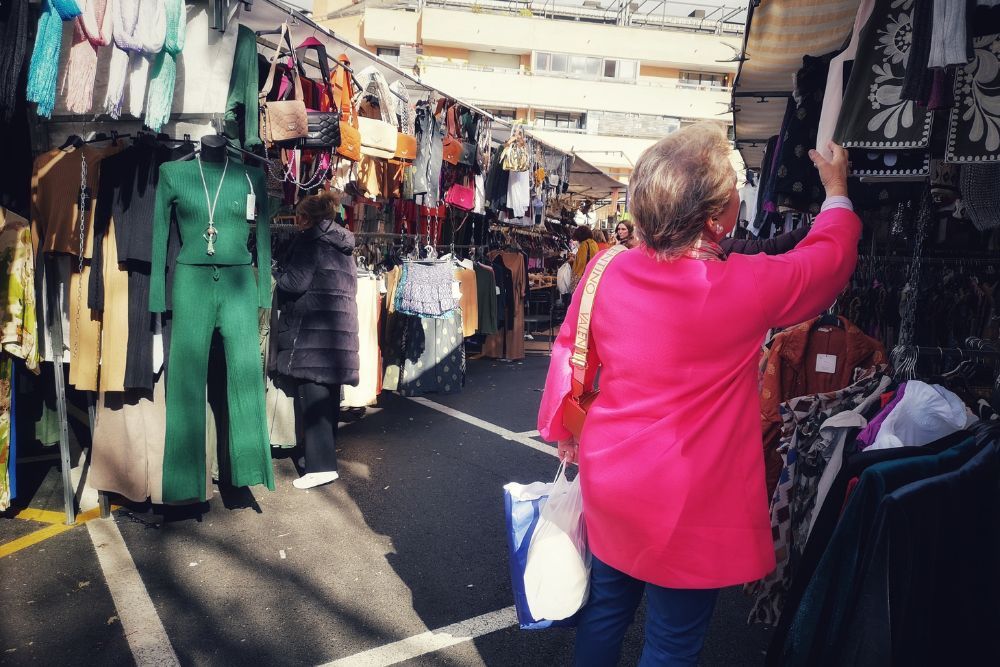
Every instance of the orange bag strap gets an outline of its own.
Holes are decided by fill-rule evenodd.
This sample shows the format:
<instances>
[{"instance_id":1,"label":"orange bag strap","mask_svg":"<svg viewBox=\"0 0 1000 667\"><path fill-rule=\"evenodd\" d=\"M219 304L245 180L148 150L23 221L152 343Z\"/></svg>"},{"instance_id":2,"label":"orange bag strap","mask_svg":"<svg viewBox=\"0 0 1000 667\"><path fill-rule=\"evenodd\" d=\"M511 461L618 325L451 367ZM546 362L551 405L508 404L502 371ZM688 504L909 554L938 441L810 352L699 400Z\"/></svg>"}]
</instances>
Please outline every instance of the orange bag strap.
<instances>
[{"instance_id":1,"label":"orange bag strap","mask_svg":"<svg viewBox=\"0 0 1000 667\"><path fill-rule=\"evenodd\" d=\"M335 76L335 87L339 92L339 99L337 105L342 115L347 116L346 121L356 129L360 128L357 113L353 101L353 90L352 77L351 72L347 70L350 66L350 62L346 54L341 54L338 58L338 65Z\"/></svg>"},{"instance_id":2,"label":"orange bag strap","mask_svg":"<svg viewBox=\"0 0 1000 667\"><path fill-rule=\"evenodd\" d=\"M573 366L572 389L572 397L581 398L586 392L585 381L588 368L588 359L591 317L597 291L601 278L611 261L620 254L628 250L626 246L618 245L608 250L595 265L583 287L583 294L576 329L576 336L574 350L569 362Z\"/></svg>"}]
</instances>

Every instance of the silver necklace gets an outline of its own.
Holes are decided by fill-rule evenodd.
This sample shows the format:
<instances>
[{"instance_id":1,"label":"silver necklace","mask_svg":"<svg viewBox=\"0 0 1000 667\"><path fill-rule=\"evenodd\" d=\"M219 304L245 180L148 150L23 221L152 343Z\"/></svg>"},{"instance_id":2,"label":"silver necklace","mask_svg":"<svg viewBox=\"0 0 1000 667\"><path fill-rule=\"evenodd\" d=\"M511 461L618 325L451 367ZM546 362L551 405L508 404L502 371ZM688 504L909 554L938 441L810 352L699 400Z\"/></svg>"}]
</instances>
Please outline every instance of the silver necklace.
<instances>
[{"instance_id":1,"label":"silver necklace","mask_svg":"<svg viewBox=\"0 0 1000 667\"><path fill-rule=\"evenodd\" d=\"M222 174L213 201L210 197L204 173L201 159L199 154L198 159L199 171L204 189L209 218L207 227L203 237L207 242L207 254L212 257L215 253L215 245L218 235L215 225L214 216L217 209L218 200L225 178L228 167L228 156L226 157Z\"/></svg>"}]
</instances>

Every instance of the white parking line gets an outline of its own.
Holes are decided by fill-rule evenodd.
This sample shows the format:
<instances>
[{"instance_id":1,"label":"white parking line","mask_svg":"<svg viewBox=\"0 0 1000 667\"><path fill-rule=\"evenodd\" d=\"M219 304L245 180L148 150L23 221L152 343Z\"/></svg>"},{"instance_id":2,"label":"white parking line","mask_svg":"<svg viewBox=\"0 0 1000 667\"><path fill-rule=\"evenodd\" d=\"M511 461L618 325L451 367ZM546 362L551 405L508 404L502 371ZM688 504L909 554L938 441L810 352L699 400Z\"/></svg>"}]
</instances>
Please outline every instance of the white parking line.
<instances>
[{"instance_id":1,"label":"white parking line","mask_svg":"<svg viewBox=\"0 0 1000 667\"><path fill-rule=\"evenodd\" d=\"M444 649L516 625L518 620L513 606L502 609L434 630L429 631L392 643L327 663L320 667L383 667L395 664Z\"/></svg>"},{"instance_id":2,"label":"white parking line","mask_svg":"<svg viewBox=\"0 0 1000 667\"><path fill-rule=\"evenodd\" d=\"M137 666L179 667L180 663L119 530L113 519L103 520L97 519L86 524L116 608L117 614Z\"/></svg>"},{"instance_id":3,"label":"white parking line","mask_svg":"<svg viewBox=\"0 0 1000 667\"><path fill-rule=\"evenodd\" d=\"M557 448L541 443L522 433L517 433L470 415L421 397L407 397L412 401L424 406L460 420L482 429L496 434L505 439L519 443L541 452L558 457Z\"/></svg>"}]
</instances>

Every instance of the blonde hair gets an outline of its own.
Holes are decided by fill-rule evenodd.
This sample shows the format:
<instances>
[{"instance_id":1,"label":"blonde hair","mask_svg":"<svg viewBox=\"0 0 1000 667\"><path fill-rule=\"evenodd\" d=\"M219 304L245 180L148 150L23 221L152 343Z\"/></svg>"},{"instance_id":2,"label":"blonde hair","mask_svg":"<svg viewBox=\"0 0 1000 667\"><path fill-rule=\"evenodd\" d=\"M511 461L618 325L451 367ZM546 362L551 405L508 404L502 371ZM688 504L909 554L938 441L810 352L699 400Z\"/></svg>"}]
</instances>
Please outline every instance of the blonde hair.
<instances>
[{"instance_id":1,"label":"blonde hair","mask_svg":"<svg viewBox=\"0 0 1000 667\"><path fill-rule=\"evenodd\" d=\"M335 220L339 209L342 196L340 192L330 191L325 191L303 198L297 205L295 210L297 215L305 218L309 226L313 226L325 220Z\"/></svg>"},{"instance_id":2,"label":"blonde hair","mask_svg":"<svg viewBox=\"0 0 1000 667\"><path fill-rule=\"evenodd\" d=\"M671 134L648 149L641 155L630 178L630 210L637 237L660 257L667 259L675 258L691 247L702 234L707 220L718 216L728 203L734 183L734 172L729 159L730 143L723 127L718 123L700 122Z\"/></svg>"}]
</instances>

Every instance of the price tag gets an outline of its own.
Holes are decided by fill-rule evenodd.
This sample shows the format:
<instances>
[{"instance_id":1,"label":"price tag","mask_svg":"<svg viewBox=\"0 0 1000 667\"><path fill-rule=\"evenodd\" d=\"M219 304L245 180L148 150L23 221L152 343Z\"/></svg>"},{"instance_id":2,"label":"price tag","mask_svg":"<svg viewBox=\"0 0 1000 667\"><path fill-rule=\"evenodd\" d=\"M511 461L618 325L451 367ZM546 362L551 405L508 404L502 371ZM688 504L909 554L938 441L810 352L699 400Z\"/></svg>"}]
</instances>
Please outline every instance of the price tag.
<instances>
[{"instance_id":1,"label":"price tag","mask_svg":"<svg viewBox=\"0 0 1000 667\"><path fill-rule=\"evenodd\" d=\"M496 287L496 296L500 296L501 292L500 288L498 287Z\"/></svg>"},{"instance_id":2,"label":"price tag","mask_svg":"<svg viewBox=\"0 0 1000 667\"><path fill-rule=\"evenodd\" d=\"M256 216L256 195L252 192L247 195L246 210L246 219L249 221L255 220Z\"/></svg>"},{"instance_id":3,"label":"price tag","mask_svg":"<svg viewBox=\"0 0 1000 667\"><path fill-rule=\"evenodd\" d=\"M454 281L452 283L452 294L453 298L457 299L461 299L462 295L461 286L460 282Z\"/></svg>"},{"instance_id":4,"label":"price tag","mask_svg":"<svg viewBox=\"0 0 1000 667\"><path fill-rule=\"evenodd\" d=\"M816 360L816 372L821 373L832 374L836 373L837 365L837 356L825 354L818 354Z\"/></svg>"}]
</instances>

